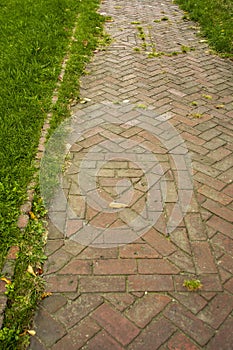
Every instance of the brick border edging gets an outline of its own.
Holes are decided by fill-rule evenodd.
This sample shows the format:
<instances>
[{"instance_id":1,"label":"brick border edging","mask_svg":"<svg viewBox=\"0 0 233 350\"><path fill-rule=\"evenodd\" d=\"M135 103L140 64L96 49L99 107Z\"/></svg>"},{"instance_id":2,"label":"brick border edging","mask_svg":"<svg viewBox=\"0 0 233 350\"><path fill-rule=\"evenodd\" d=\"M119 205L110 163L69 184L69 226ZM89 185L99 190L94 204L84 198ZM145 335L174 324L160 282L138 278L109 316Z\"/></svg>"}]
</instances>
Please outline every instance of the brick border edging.
<instances>
[{"instance_id":1,"label":"brick border edging","mask_svg":"<svg viewBox=\"0 0 233 350\"><path fill-rule=\"evenodd\" d=\"M6 258L2 271L2 273L7 279L12 280L14 273L17 256L17 254L19 251L19 247L17 246L12 246L9 251ZM2 328L4 317L4 313L7 303L7 295L4 293L7 291L6 286L6 282L0 280L0 329Z\"/></svg>"}]
</instances>

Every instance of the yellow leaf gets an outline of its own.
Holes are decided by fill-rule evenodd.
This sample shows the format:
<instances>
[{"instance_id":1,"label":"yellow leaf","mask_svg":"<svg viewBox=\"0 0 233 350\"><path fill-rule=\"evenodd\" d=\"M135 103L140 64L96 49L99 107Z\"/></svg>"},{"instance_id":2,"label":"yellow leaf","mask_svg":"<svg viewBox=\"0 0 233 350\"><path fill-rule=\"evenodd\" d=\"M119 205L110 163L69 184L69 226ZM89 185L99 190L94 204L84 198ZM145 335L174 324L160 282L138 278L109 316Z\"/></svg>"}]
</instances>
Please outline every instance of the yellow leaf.
<instances>
[{"instance_id":1,"label":"yellow leaf","mask_svg":"<svg viewBox=\"0 0 233 350\"><path fill-rule=\"evenodd\" d=\"M31 210L29 213L31 219L33 220L37 219L35 215Z\"/></svg>"},{"instance_id":2,"label":"yellow leaf","mask_svg":"<svg viewBox=\"0 0 233 350\"><path fill-rule=\"evenodd\" d=\"M31 265L29 265L27 269L27 272L34 276L36 276L36 275Z\"/></svg>"},{"instance_id":3,"label":"yellow leaf","mask_svg":"<svg viewBox=\"0 0 233 350\"><path fill-rule=\"evenodd\" d=\"M202 96L203 98L211 100L212 98L212 96L211 95L207 95L203 94Z\"/></svg>"},{"instance_id":4,"label":"yellow leaf","mask_svg":"<svg viewBox=\"0 0 233 350\"><path fill-rule=\"evenodd\" d=\"M221 109L225 107L223 104L221 104L214 106L218 109Z\"/></svg>"},{"instance_id":5,"label":"yellow leaf","mask_svg":"<svg viewBox=\"0 0 233 350\"><path fill-rule=\"evenodd\" d=\"M27 333L32 336L35 336L36 335L36 331L34 330L27 330Z\"/></svg>"},{"instance_id":6,"label":"yellow leaf","mask_svg":"<svg viewBox=\"0 0 233 350\"><path fill-rule=\"evenodd\" d=\"M54 293L48 292L44 292L43 294L42 292L41 298L42 300L52 295Z\"/></svg>"},{"instance_id":7,"label":"yellow leaf","mask_svg":"<svg viewBox=\"0 0 233 350\"><path fill-rule=\"evenodd\" d=\"M128 207L128 205L123 203L111 202L109 205L110 208L117 209L124 208Z\"/></svg>"},{"instance_id":8,"label":"yellow leaf","mask_svg":"<svg viewBox=\"0 0 233 350\"><path fill-rule=\"evenodd\" d=\"M7 285L11 284L11 281L5 277L1 277L0 279L5 282L7 283L5 284L9 284Z\"/></svg>"}]
</instances>

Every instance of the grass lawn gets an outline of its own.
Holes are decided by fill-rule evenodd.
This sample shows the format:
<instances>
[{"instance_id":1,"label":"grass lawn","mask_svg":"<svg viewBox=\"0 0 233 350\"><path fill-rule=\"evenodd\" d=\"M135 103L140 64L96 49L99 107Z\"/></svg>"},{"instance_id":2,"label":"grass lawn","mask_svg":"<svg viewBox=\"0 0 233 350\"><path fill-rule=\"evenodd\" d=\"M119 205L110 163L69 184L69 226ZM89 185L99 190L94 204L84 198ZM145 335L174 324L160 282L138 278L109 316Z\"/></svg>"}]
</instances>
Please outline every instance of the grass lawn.
<instances>
[{"instance_id":1,"label":"grass lawn","mask_svg":"<svg viewBox=\"0 0 233 350\"><path fill-rule=\"evenodd\" d=\"M223 56L233 58L233 1L231 0L175 0L176 3L180 5L181 8L189 13L189 18L196 21L200 23L202 35L206 37L208 41L212 48L223 55Z\"/></svg>"},{"instance_id":2,"label":"grass lawn","mask_svg":"<svg viewBox=\"0 0 233 350\"><path fill-rule=\"evenodd\" d=\"M6 312L4 324L5 330L0 332L1 349L23 349L28 340L28 334L20 336L25 330L30 328L30 318L34 307L42 290L40 278L26 272L29 265L35 266L43 260L43 244L42 239L44 232L41 220L31 220L25 232L21 232L17 227L19 208L25 198L27 186L31 179L34 172L33 162L36 152L41 128L48 112L53 111L54 116L53 123L54 128L68 113L67 107L70 101L78 97L78 80L102 32L103 17L95 12L100 0L0 0L0 25L1 29L0 44L1 49L0 56L0 165L0 270L3 264L7 251L11 245L18 245L20 249L14 280L8 289L8 307ZM70 59L67 66L67 71L60 89L58 102L55 106L51 106L51 99L61 68L61 64L69 45L75 23L77 27L70 49ZM44 209L38 195L34 202L33 212L38 217L43 217Z\"/></svg>"}]
</instances>

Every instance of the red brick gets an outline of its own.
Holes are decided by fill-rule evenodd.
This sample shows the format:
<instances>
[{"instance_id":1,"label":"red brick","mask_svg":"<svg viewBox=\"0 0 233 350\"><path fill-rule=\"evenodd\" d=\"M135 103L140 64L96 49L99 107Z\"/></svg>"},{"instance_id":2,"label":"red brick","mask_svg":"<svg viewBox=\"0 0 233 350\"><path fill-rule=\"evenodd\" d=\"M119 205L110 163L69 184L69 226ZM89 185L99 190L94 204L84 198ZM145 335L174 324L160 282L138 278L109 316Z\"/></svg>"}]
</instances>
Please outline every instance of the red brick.
<instances>
[{"instance_id":1,"label":"red brick","mask_svg":"<svg viewBox=\"0 0 233 350\"><path fill-rule=\"evenodd\" d=\"M221 191L225 185L225 183L210 176L200 172L197 172L194 176L195 180L201 183L209 186L213 188L218 191Z\"/></svg>"},{"instance_id":2,"label":"red brick","mask_svg":"<svg viewBox=\"0 0 233 350\"><path fill-rule=\"evenodd\" d=\"M190 240L206 240L206 236L204 224L203 225L202 219L199 213L190 213L185 216L185 218L184 218Z\"/></svg>"},{"instance_id":3,"label":"red brick","mask_svg":"<svg viewBox=\"0 0 233 350\"><path fill-rule=\"evenodd\" d=\"M159 349L162 344L175 332L175 327L166 319L162 317L163 318L161 318L157 320L153 320L142 332L136 339L128 348L128 350L147 350L152 349L154 350Z\"/></svg>"},{"instance_id":4,"label":"red brick","mask_svg":"<svg viewBox=\"0 0 233 350\"><path fill-rule=\"evenodd\" d=\"M204 242L200 241L201 242L192 242L191 244L193 252L194 260L198 274L207 273L216 273L217 271L213 257L210 250L208 242Z\"/></svg>"},{"instance_id":5,"label":"red brick","mask_svg":"<svg viewBox=\"0 0 233 350\"><path fill-rule=\"evenodd\" d=\"M233 183L231 184L230 184L225 188L224 188L223 192L227 195L233 198Z\"/></svg>"},{"instance_id":6,"label":"red brick","mask_svg":"<svg viewBox=\"0 0 233 350\"><path fill-rule=\"evenodd\" d=\"M232 222L233 218L233 211L229 209L226 207L222 206L219 204L209 199L205 202L204 202L202 206L207 209L211 212L224 219L230 222Z\"/></svg>"},{"instance_id":7,"label":"red brick","mask_svg":"<svg viewBox=\"0 0 233 350\"><path fill-rule=\"evenodd\" d=\"M46 261L44 269L46 275L56 272L59 270L69 262L72 256L67 252L61 248L62 249L57 250L54 254L50 255L49 259Z\"/></svg>"},{"instance_id":8,"label":"red brick","mask_svg":"<svg viewBox=\"0 0 233 350\"><path fill-rule=\"evenodd\" d=\"M17 224L20 229L24 229L27 225L29 221L29 216L25 214L21 214L18 219L18 220Z\"/></svg>"},{"instance_id":9,"label":"red brick","mask_svg":"<svg viewBox=\"0 0 233 350\"><path fill-rule=\"evenodd\" d=\"M19 252L19 247L17 246L12 246L9 250L7 255L7 259L16 260L18 252Z\"/></svg>"},{"instance_id":10,"label":"red brick","mask_svg":"<svg viewBox=\"0 0 233 350\"><path fill-rule=\"evenodd\" d=\"M36 325L35 329L37 336L47 348L51 347L53 344L63 337L66 333L65 327L61 323L56 320L46 311L41 308L38 309L35 319L35 323Z\"/></svg>"},{"instance_id":11,"label":"red brick","mask_svg":"<svg viewBox=\"0 0 233 350\"><path fill-rule=\"evenodd\" d=\"M228 271L232 274L233 274L233 260L232 256L226 254L222 257L221 258L218 263L219 265L220 266L227 270Z\"/></svg>"},{"instance_id":12,"label":"red brick","mask_svg":"<svg viewBox=\"0 0 233 350\"><path fill-rule=\"evenodd\" d=\"M212 238L211 243L214 245L212 246L216 246L221 250L221 254L224 249L229 255L233 255L233 240L230 238L220 233L218 233Z\"/></svg>"},{"instance_id":13,"label":"red brick","mask_svg":"<svg viewBox=\"0 0 233 350\"><path fill-rule=\"evenodd\" d=\"M104 295L104 298L108 300L114 307L121 311L123 311L130 305L135 301L135 297L132 295L128 293L108 293Z\"/></svg>"},{"instance_id":14,"label":"red brick","mask_svg":"<svg viewBox=\"0 0 233 350\"><path fill-rule=\"evenodd\" d=\"M129 344L139 333L139 329L135 326L127 319L123 315L118 312L114 310L107 304L103 304L92 314L92 318L93 318L109 333L115 338L123 345Z\"/></svg>"},{"instance_id":15,"label":"red brick","mask_svg":"<svg viewBox=\"0 0 233 350\"><path fill-rule=\"evenodd\" d=\"M123 274L121 275L129 274L133 274L137 273L137 270L136 261L132 259L108 259L104 260L99 260L94 262L94 274L97 275L114 275Z\"/></svg>"},{"instance_id":16,"label":"red brick","mask_svg":"<svg viewBox=\"0 0 233 350\"><path fill-rule=\"evenodd\" d=\"M228 291L233 294L233 277L227 281L224 285L224 288Z\"/></svg>"},{"instance_id":17,"label":"red brick","mask_svg":"<svg viewBox=\"0 0 233 350\"><path fill-rule=\"evenodd\" d=\"M122 258L157 258L161 257L156 250L155 250L147 244L133 243L131 244L125 245L119 248L119 256Z\"/></svg>"},{"instance_id":18,"label":"red brick","mask_svg":"<svg viewBox=\"0 0 233 350\"><path fill-rule=\"evenodd\" d=\"M77 277L73 276L59 275L61 276L46 276L45 280L46 282L46 291L55 293L56 292L75 292L77 289L78 284Z\"/></svg>"},{"instance_id":19,"label":"red brick","mask_svg":"<svg viewBox=\"0 0 233 350\"><path fill-rule=\"evenodd\" d=\"M231 151L226 149L227 148L222 147L218 148L219 149L213 151L208 154L208 157L215 159L214 160L218 161L224 158L230 154L231 154Z\"/></svg>"},{"instance_id":20,"label":"red brick","mask_svg":"<svg viewBox=\"0 0 233 350\"><path fill-rule=\"evenodd\" d=\"M163 291L170 291L174 290L172 277L170 276L165 276L159 275L161 276L145 275L139 275L137 276L129 276L128 281L129 286L128 284L129 291L152 291L156 292Z\"/></svg>"},{"instance_id":21,"label":"red brick","mask_svg":"<svg viewBox=\"0 0 233 350\"><path fill-rule=\"evenodd\" d=\"M96 323L95 321L89 318L86 318L71 329L68 334L55 344L52 348L52 350L65 350L63 349L75 350L79 349L91 338L100 330L100 328Z\"/></svg>"},{"instance_id":22,"label":"red brick","mask_svg":"<svg viewBox=\"0 0 233 350\"><path fill-rule=\"evenodd\" d=\"M120 345L119 343L118 343L104 331L103 331L99 333L87 343L88 344L81 349L84 350L111 350L109 349L116 350L124 350Z\"/></svg>"},{"instance_id":23,"label":"red brick","mask_svg":"<svg viewBox=\"0 0 233 350\"><path fill-rule=\"evenodd\" d=\"M143 239L147 242L163 256L165 256L169 255L174 252L177 248L164 236L160 234L154 229L152 227L143 237Z\"/></svg>"},{"instance_id":24,"label":"red brick","mask_svg":"<svg viewBox=\"0 0 233 350\"><path fill-rule=\"evenodd\" d=\"M181 305L174 303L174 304L164 311L164 315L178 327L182 330L187 334L199 344L203 346L207 343L212 336L213 336L214 332L211 328L202 321L195 316L190 312L187 312Z\"/></svg>"},{"instance_id":25,"label":"red brick","mask_svg":"<svg viewBox=\"0 0 233 350\"><path fill-rule=\"evenodd\" d=\"M95 145L100 143L105 140L105 138L97 134L97 135L92 136L83 140L84 141L79 142L79 146L86 148L88 148Z\"/></svg>"},{"instance_id":26,"label":"red brick","mask_svg":"<svg viewBox=\"0 0 233 350\"><path fill-rule=\"evenodd\" d=\"M207 303L205 299L203 297L196 293L180 293L175 292L177 293L172 293L172 296L176 299L188 309L193 313L196 314L205 307Z\"/></svg>"},{"instance_id":27,"label":"red brick","mask_svg":"<svg viewBox=\"0 0 233 350\"><path fill-rule=\"evenodd\" d=\"M124 292L126 288L125 282L125 277L121 276L108 276L90 276L86 277L80 277L79 288L80 292L90 293L97 292Z\"/></svg>"},{"instance_id":28,"label":"red brick","mask_svg":"<svg viewBox=\"0 0 233 350\"><path fill-rule=\"evenodd\" d=\"M215 229L232 238L233 229L233 225L218 217L214 215L209 219L211 220L208 220L207 224Z\"/></svg>"},{"instance_id":29,"label":"red brick","mask_svg":"<svg viewBox=\"0 0 233 350\"><path fill-rule=\"evenodd\" d=\"M207 197L224 205L230 204L232 200L233 199L223 193L215 190L206 185L203 185L202 187L198 189L198 192Z\"/></svg>"},{"instance_id":30,"label":"red brick","mask_svg":"<svg viewBox=\"0 0 233 350\"><path fill-rule=\"evenodd\" d=\"M118 249L116 248L111 248L105 249L101 248L87 247L88 248L84 249L79 253L78 258L81 259L106 259L117 258L118 256Z\"/></svg>"},{"instance_id":31,"label":"red brick","mask_svg":"<svg viewBox=\"0 0 233 350\"><path fill-rule=\"evenodd\" d=\"M101 296L97 295L93 295L87 294L89 295L82 295L80 296L70 304L71 303L67 303L66 306L59 310L56 314L56 318L66 326L66 328L71 328L78 323L93 311L100 305L102 304L103 300Z\"/></svg>"},{"instance_id":32,"label":"red brick","mask_svg":"<svg viewBox=\"0 0 233 350\"><path fill-rule=\"evenodd\" d=\"M79 260L75 259L71 261L61 269L58 273L59 274L66 275L64 274L73 275L84 275L91 274L92 270L92 262L88 261L90 260L84 261L86 260Z\"/></svg>"},{"instance_id":33,"label":"red brick","mask_svg":"<svg viewBox=\"0 0 233 350\"><path fill-rule=\"evenodd\" d=\"M233 296L226 294L218 294L215 298L211 300L208 304L198 315L198 317L206 323L207 323L212 327L216 329L220 328L219 327L231 312L233 308Z\"/></svg>"},{"instance_id":34,"label":"red brick","mask_svg":"<svg viewBox=\"0 0 233 350\"><path fill-rule=\"evenodd\" d=\"M233 318L231 317L229 317L223 324L220 328L216 334L214 338L211 339L207 346L207 350L218 350L222 349L227 350L232 350L233 338L233 331L232 333L233 325Z\"/></svg>"},{"instance_id":35,"label":"red brick","mask_svg":"<svg viewBox=\"0 0 233 350\"><path fill-rule=\"evenodd\" d=\"M186 140L191 142L197 145L202 145L206 142L204 140L187 132L183 132L181 135L181 137L182 137Z\"/></svg>"},{"instance_id":36,"label":"red brick","mask_svg":"<svg viewBox=\"0 0 233 350\"><path fill-rule=\"evenodd\" d=\"M139 327L144 328L151 320L154 317L162 311L171 300L169 297L164 295L150 294L146 295L142 298L137 300L130 309L126 312L126 316L139 326Z\"/></svg>"},{"instance_id":37,"label":"red brick","mask_svg":"<svg viewBox=\"0 0 233 350\"><path fill-rule=\"evenodd\" d=\"M188 338L183 334L182 334L178 333L180 334L175 334L169 341L167 345L169 350L196 350L201 349L195 345L191 342L189 338Z\"/></svg>"},{"instance_id":38,"label":"red brick","mask_svg":"<svg viewBox=\"0 0 233 350\"><path fill-rule=\"evenodd\" d=\"M175 274L179 273L180 270L176 267L164 259L142 259L138 261L138 272L141 274L163 274L161 275L168 274Z\"/></svg>"},{"instance_id":39,"label":"red brick","mask_svg":"<svg viewBox=\"0 0 233 350\"><path fill-rule=\"evenodd\" d=\"M169 256L169 259L171 262L179 267L181 271L184 271L190 273L195 273L195 269L192 257L191 255L185 253L181 250L176 250L178 251Z\"/></svg>"}]
</instances>

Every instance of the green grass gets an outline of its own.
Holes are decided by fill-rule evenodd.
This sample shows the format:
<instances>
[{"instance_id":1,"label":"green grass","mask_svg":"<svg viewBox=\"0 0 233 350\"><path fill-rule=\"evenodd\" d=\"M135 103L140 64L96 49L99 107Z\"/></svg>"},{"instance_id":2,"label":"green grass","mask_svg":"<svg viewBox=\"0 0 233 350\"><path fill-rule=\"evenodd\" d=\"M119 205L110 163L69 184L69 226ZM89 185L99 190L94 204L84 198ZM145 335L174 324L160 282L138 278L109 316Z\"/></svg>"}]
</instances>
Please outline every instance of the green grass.
<instances>
[{"instance_id":1,"label":"green grass","mask_svg":"<svg viewBox=\"0 0 233 350\"><path fill-rule=\"evenodd\" d=\"M17 244L21 234L17 228L17 219L19 212L19 207L25 197L26 189L34 171L33 162L42 126L47 113L51 107L51 98L60 70L62 60L66 52L72 29L77 18L78 29L76 35L76 39L71 48L72 55L67 74L64 79L55 112L56 117L53 126L57 124L63 115L67 115L67 104L76 94L77 80L81 73L84 65L96 44L98 34L101 30L103 20L95 11L99 0L85 0L81 2L74 0L1 0L0 7L0 18L1 28L0 45L1 49L0 62L0 163L0 239L1 243L0 256L0 267L1 267L8 248L13 244ZM82 44L87 38L88 44Z\"/></svg>"},{"instance_id":2,"label":"green grass","mask_svg":"<svg viewBox=\"0 0 233 350\"><path fill-rule=\"evenodd\" d=\"M61 121L69 115L68 105L73 100L78 100L78 80L85 67L102 34L104 18L95 12L100 0L36 0L0 0L0 17L1 29L0 44L1 48L0 59L0 161L0 269L3 264L7 251L12 244L20 246L14 278L8 289L8 306L5 314L4 325L4 331L0 331L0 337L1 349L24 349L28 342L28 335L24 331L30 328L32 315L43 288L43 284L39 276L32 276L27 271L29 264L35 269L43 260L44 231L42 218L45 213L39 195L38 190L33 205L33 211L36 216L36 220L31 219L24 233L17 228L19 209L25 198L27 186L35 172L33 162L36 152L41 128L48 112L53 112L52 129L56 128ZM62 61L68 49L70 55L64 79L59 90L59 97L55 107L51 103L51 99L61 68ZM77 29L74 35L75 40L71 41L72 30L76 23ZM109 41L108 37L102 35L102 41Z\"/></svg>"},{"instance_id":3,"label":"green grass","mask_svg":"<svg viewBox=\"0 0 233 350\"><path fill-rule=\"evenodd\" d=\"M208 39L208 41L212 48L224 56L233 58L233 1L231 0L176 0L176 4L177 2L183 10L188 11L190 19L197 21L200 23L202 35Z\"/></svg>"}]
</instances>

